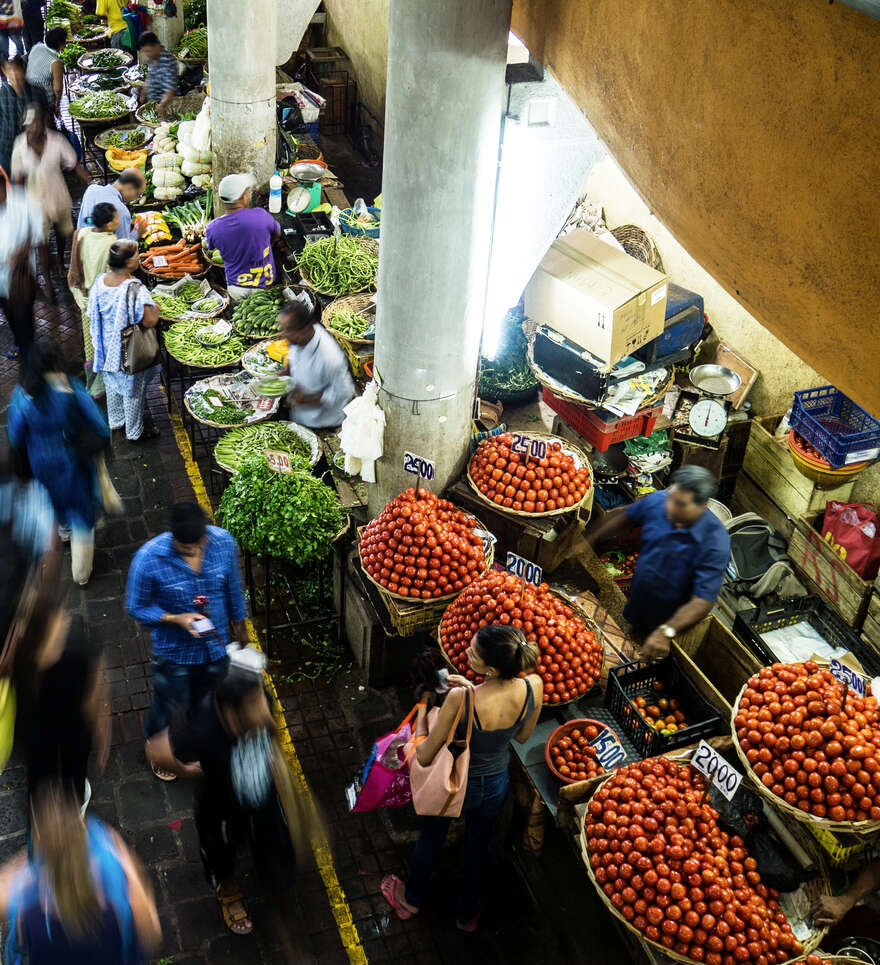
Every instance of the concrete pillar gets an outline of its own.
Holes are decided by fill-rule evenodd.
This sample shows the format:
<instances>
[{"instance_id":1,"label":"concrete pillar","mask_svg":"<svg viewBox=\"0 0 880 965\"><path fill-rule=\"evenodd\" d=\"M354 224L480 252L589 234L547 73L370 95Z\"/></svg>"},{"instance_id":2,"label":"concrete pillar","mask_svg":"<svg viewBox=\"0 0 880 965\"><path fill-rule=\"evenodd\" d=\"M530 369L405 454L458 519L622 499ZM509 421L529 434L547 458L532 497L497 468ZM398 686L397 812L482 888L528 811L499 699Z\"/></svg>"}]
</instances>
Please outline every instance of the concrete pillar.
<instances>
[{"instance_id":1,"label":"concrete pillar","mask_svg":"<svg viewBox=\"0 0 880 965\"><path fill-rule=\"evenodd\" d=\"M375 369L382 386L378 400L387 416L383 457L377 467L377 484L369 489L372 512L416 479L403 470L404 450L433 461L437 472L431 486L437 493L461 472L467 451L486 288L500 136L505 95L505 71L511 0L390 0L382 223Z\"/></svg>"},{"instance_id":2,"label":"concrete pillar","mask_svg":"<svg viewBox=\"0 0 880 965\"><path fill-rule=\"evenodd\" d=\"M210 88L215 212L222 213L222 207L216 194L216 186L227 173L251 171L259 186L265 186L274 169L276 142L275 83L275 51L274 40L277 22L277 0L249 0L244 4L236 0L210 0L208 7L208 33L210 57Z\"/></svg>"},{"instance_id":3,"label":"concrete pillar","mask_svg":"<svg viewBox=\"0 0 880 965\"><path fill-rule=\"evenodd\" d=\"M168 17L161 13L153 14L150 19L150 28L157 36L160 42L166 49L173 51L177 45L184 31L184 12L182 0L176 6L177 14L173 17Z\"/></svg>"}]
</instances>

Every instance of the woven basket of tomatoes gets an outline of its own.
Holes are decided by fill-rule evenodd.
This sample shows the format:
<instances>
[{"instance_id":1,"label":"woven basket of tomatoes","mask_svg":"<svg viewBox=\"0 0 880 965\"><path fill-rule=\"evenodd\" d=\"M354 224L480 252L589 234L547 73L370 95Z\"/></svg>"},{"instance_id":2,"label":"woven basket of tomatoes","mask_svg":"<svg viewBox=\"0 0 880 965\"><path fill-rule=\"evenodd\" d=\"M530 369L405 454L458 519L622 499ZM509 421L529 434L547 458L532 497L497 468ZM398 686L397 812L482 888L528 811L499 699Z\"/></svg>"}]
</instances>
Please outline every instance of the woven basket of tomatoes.
<instances>
[{"instance_id":1,"label":"woven basket of tomatoes","mask_svg":"<svg viewBox=\"0 0 880 965\"><path fill-rule=\"evenodd\" d=\"M606 773L597 756L597 749L590 743L604 731L609 730L619 742L619 736L607 724L592 718L583 718L564 722L550 734L545 745L545 758L548 768L555 777L563 783L570 784L589 779Z\"/></svg>"},{"instance_id":2,"label":"woven basket of tomatoes","mask_svg":"<svg viewBox=\"0 0 880 965\"><path fill-rule=\"evenodd\" d=\"M432 601L451 599L489 568L492 560L491 541L484 541L485 530L476 518L421 487L417 493L411 486L385 505L383 511L363 529L359 549L362 568L367 577L384 592L397 599Z\"/></svg>"},{"instance_id":3,"label":"woven basket of tomatoes","mask_svg":"<svg viewBox=\"0 0 880 965\"><path fill-rule=\"evenodd\" d=\"M509 432L484 439L474 452L467 470L468 482L479 497L497 510L525 517L558 515L579 508L592 488L592 472L586 456L571 443L546 434L531 433L526 436ZM541 445L545 456L537 458L531 454L533 443ZM525 446L526 452L515 450L516 445Z\"/></svg>"},{"instance_id":4,"label":"woven basket of tomatoes","mask_svg":"<svg viewBox=\"0 0 880 965\"><path fill-rule=\"evenodd\" d=\"M789 965L820 965L865 965L865 959L861 958L857 958L847 955L830 955L824 952L818 951L791 961Z\"/></svg>"},{"instance_id":5,"label":"woven basket of tomatoes","mask_svg":"<svg viewBox=\"0 0 880 965\"><path fill-rule=\"evenodd\" d=\"M552 592L545 582L535 587L506 572L491 570L470 584L445 611L439 630L441 647L450 664L459 672L476 682L483 681L468 665L466 651L474 634L481 627L494 624L508 624L521 629L528 640L537 643L540 653L540 663L536 670L544 681L544 704L559 704L578 699L589 691L600 678L604 653L601 631L590 617Z\"/></svg>"},{"instance_id":6,"label":"woven basket of tomatoes","mask_svg":"<svg viewBox=\"0 0 880 965\"><path fill-rule=\"evenodd\" d=\"M674 960L722 965L741 962L781 963L817 948L827 929L815 930L803 944L798 940L779 905L779 892L762 884L756 863L741 838L721 829L718 812L705 800L705 781L694 768L660 757L623 766L595 789L587 805L583 833L588 874L608 907L630 929ZM827 879L821 877L815 887L829 888Z\"/></svg>"},{"instance_id":7,"label":"woven basket of tomatoes","mask_svg":"<svg viewBox=\"0 0 880 965\"><path fill-rule=\"evenodd\" d=\"M754 775L759 791L794 818L831 831L872 834L880 830L880 711L869 685L864 698L849 690L829 672L812 661L766 666L748 680L736 700L732 720L734 747L747 770Z\"/></svg>"}]
</instances>

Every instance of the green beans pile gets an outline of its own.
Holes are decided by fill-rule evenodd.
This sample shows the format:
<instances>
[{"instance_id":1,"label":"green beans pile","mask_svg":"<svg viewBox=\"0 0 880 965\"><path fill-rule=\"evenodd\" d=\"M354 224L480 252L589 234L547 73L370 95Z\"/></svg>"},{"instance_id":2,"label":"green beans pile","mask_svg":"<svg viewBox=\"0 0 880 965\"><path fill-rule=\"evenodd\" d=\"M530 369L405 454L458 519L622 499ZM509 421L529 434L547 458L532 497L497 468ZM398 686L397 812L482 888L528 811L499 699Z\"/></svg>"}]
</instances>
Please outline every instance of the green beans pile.
<instances>
[{"instance_id":1,"label":"green beans pile","mask_svg":"<svg viewBox=\"0 0 880 965\"><path fill-rule=\"evenodd\" d=\"M275 398L280 397L287 393L289 384L288 377L283 376L279 377L273 377L271 376L262 380L258 384L258 390L260 394L268 397Z\"/></svg>"},{"instance_id":2,"label":"green beans pile","mask_svg":"<svg viewBox=\"0 0 880 965\"><path fill-rule=\"evenodd\" d=\"M328 294L346 295L375 286L378 268L378 256L371 254L359 240L348 235L337 239L331 237L306 245L300 256L299 265L308 275L309 280L317 291Z\"/></svg>"},{"instance_id":3,"label":"green beans pile","mask_svg":"<svg viewBox=\"0 0 880 965\"><path fill-rule=\"evenodd\" d=\"M104 49L95 52L91 58L93 67L100 69L108 69L121 66L125 59L121 52L114 49Z\"/></svg>"},{"instance_id":4,"label":"green beans pile","mask_svg":"<svg viewBox=\"0 0 880 965\"><path fill-rule=\"evenodd\" d=\"M154 293L152 297L160 309L160 313L163 317L170 318L177 318L189 310L189 304L183 299L166 294L158 293Z\"/></svg>"},{"instance_id":5,"label":"green beans pile","mask_svg":"<svg viewBox=\"0 0 880 965\"><path fill-rule=\"evenodd\" d=\"M191 410L197 418L211 422L226 425L235 425L246 421L252 413L252 410L245 409L226 400L218 390L212 388L204 391L193 391L188 394L187 399ZM219 403L215 405L212 399Z\"/></svg>"},{"instance_id":6,"label":"green beans pile","mask_svg":"<svg viewBox=\"0 0 880 965\"><path fill-rule=\"evenodd\" d=\"M107 142L108 146L129 150L138 148L145 142L146 136L142 130L136 128L126 131L113 131L107 138Z\"/></svg>"},{"instance_id":7,"label":"green beans pile","mask_svg":"<svg viewBox=\"0 0 880 965\"><path fill-rule=\"evenodd\" d=\"M243 460L253 455L262 455L265 449L272 449L288 453L293 457L302 458L307 464L311 459L311 450L307 442L294 432L285 422L265 422L260 424L234 429L222 436L214 448L214 455L218 464L234 472ZM308 465L301 467L308 472Z\"/></svg>"},{"instance_id":8,"label":"green beans pile","mask_svg":"<svg viewBox=\"0 0 880 965\"><path fill-rule=\"evenodd\" d=\"M86 95L73 101L70 105L70 114L75 117L85 119L90 119L116 117L128 113L130 109L128 102L119 93L101 92Z\"/></svg>"},{"instance_id":9,"label":"green beans pile","mask_svg":"<svg viewBox=\"0 0 880 965\"><path fill-rule=\"evenodd\" d=\"M358 338L364 335L372 323L372 318L345 308L331 314L328 320L328 325L338 333L353 338Z\"/></svg>"},{"instance_id":10,"label":"green beans pile","mask_svg":"<svg viewBox=\"0 0 880 965\"><path fill-rule=\"evenodd\" d=\"M236 305L232 317L233 327L239 334L264 337L275 334L279 331L278 322L278 313L285 300L283 293L277 289L264 289L247 296Z\"/></svg>"},{"instance_id":11,"label":"green beans pile","mask_svg":"<svg viewBox=\"0 0 880 965\"><path fill-rule=\"evenodd\" d=\"M173 323L164 333L164 339L167 350L175 358L183 363L197 367L218 367L235 363L240 359L246 347L245 340L233 334L224 344L214 347L203 346L197 340L195 332L204 326L204 321L199 319L184 320Z\"/></svg>"},{"instance_id":12,"label":"green beans pile","mask_svg":"<svg viewBox=\"0 0 880 965\"><path fill-rule=\"evenodd\" d=\"M174 51L175 56L185 60L203 60L208 58L208 39L206 27L200 27L189 31L184 34Z\"/></svg>"},{"instance_id":13,"label":"green beans pile","mask_svg":"<svg viewBox=\"0 0 880 965\"><path fill-rule=\"evenodd\" d=\"M187 281L176 290L177 296L190 305L202 298L202 290L200 284L195 281Z\"/></svg>"}]
</instances>

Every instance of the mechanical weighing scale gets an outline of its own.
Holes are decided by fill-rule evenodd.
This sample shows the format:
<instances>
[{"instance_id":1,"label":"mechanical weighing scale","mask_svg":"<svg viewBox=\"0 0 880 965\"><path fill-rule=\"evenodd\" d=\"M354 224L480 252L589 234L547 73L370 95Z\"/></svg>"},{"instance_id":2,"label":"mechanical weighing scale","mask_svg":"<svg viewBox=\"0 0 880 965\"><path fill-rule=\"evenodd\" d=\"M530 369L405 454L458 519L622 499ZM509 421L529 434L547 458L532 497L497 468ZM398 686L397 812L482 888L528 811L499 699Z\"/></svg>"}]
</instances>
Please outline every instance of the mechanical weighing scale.
<instances>
[{"instance_id":1,"label":"mechanical weighing scale","mask_svg":"<svg viewBox=\"0 0 880 965\"><path fill-rule=\"evenodd\" d=\"M309 212L321 204L322 187L320 182L327 172L326 166L316 160L306 160L298 162L291 166L290 173L298 183L288 191L287 200L287 214L294 215Z\"/></svg>"},{"instance_id":2,"label":"mechanical weighing scale","mask_svg":"<svg viewBox=\"0 0 880 965\"><path fill-rule=\"evenodd\" d=\"M738 390L742 383L740 375L725 366L714 364L705 364L695 367L689 374L690 381L697 392L686 389L681 391L673 419L676 441L716 450L720 448L721 439L728 425L728 403L725 398Z\"/></svg>"}]
</instances>

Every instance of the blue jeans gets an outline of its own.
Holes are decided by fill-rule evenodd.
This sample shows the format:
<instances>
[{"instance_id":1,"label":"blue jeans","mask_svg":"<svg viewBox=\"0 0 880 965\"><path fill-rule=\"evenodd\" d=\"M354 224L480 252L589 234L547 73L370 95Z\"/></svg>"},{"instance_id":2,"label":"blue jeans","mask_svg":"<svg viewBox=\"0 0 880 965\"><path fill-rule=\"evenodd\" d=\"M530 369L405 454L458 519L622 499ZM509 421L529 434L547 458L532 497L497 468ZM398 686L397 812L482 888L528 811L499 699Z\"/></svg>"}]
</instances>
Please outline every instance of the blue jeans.
<instances>
[{"instance_id":1,"label":"blue jeans","mask_svg":"<svg viewBox=\"0 0 880 965\"><path fill-rule=\"evenodd\" d=\"M154 695L145 728L147 739L170 726L173 716L179 708L185 707L188 716L196 710L206 695L213 691L227 671L228 657L224 657L212 663L188 665L178 664L166 659L154 659L153 670Z\"/></svg>"},{"instance_id":2,"label":"blue jeans","mask_svg":"<svg viewBox=\"0 0 880 965\"><path fill-rule=\"evenodd\" d=\"M483 877L494 823L503 805L509 786L509 774L507 770L495 775L469 778L463 808L465 823L464 845L465 851L464 878L457 906L457 921L468 924L477 915L483 891ZM452 818L428 816L423 818L422 827L411 861L405 896L406 903L421 909L425 899L427 886L435 862L441 850Z\"/></svg>"}]
</instances>

